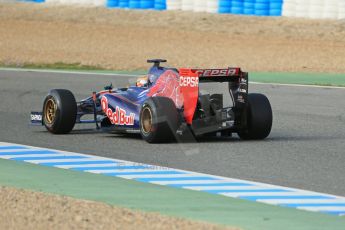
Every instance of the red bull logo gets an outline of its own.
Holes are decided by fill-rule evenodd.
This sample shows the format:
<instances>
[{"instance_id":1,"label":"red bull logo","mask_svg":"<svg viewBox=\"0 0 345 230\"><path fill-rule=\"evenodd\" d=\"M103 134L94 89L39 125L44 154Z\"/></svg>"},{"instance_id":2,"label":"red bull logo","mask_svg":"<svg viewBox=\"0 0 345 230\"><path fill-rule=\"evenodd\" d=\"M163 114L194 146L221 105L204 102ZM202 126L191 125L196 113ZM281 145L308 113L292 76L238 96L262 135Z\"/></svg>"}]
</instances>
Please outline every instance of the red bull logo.
<instances>
[{"instance_id":1,"label":"red bull logo","mask_svg":"<svg viewBox=\"0 0 345 230\"><path fill-rule=\"evenodd\" d=\"M101 100L101 106L103 111L109 119L112 124L117 125L134 125L135 115L134 113L130 113L128 116L126 110L123 109L117 106L116 107L115 111L113 112L111 108L108 107L108 101L106 97L104 95Z\"/></svg>"}]
</instances>

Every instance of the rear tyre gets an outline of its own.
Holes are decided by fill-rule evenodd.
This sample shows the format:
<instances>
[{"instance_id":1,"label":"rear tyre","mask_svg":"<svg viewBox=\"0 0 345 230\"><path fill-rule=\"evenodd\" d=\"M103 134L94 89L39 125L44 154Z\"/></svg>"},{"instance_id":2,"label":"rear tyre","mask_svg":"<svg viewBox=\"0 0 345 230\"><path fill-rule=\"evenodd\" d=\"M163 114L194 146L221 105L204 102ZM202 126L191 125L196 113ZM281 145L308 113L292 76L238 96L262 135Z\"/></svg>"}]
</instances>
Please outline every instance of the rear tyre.
<instances>
[{"instance_id":1,"label":"rear tyre","mask_svg":"<svg viewBox=\"0 0 345 230\"><path fill-rule=\"evenodd\" d=\"M167 142L174 140L179 123L178 113L174 102L170 98L162 97L152 97L145 101L141 109L140 116L140 131L142 138L146 141L150 143L154 143Z\"/></svg>"},{"instance_id":2,"label":"rear tyre","mask_svg":"<svg viewBox=\"0 0 345 230\"><path fill-rule=\"evenodd\" d=\"M43 105L43 123L48 131L54 134L64 134L68 133L72 130L74 126L76 121L77 109L76 101L74 96L69 90L61 89L52 89L49 93L45 99Z\"/></svg>"},{"instance_id":3,"label":"rear tyre","mask_svg":"<svg viewBox=\"0 0 345 230\"><path fill-rule=\"evenodd\" d=\"M270 134L273 120L272 109L270 103L268 99L265 95L261 94L248 94L248 101L244 116L246 125L243 129L238 132L239 138L246 140L257 140L266 138Z\"/></svg>"}]
</instances>

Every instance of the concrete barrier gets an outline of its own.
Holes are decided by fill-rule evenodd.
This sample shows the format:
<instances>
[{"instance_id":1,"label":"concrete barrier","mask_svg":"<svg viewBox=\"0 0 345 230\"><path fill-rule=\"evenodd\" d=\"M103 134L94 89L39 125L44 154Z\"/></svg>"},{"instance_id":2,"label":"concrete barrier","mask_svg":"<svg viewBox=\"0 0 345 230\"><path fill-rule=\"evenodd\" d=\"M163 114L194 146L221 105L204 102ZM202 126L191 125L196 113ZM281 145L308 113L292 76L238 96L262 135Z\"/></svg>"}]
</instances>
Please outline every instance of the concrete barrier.
<instances>
[{"instance_id":1,"label":"concrete barrier","mask_svg":"<svg viewBox=\"0 0 345 230\"><path fill-rule=\"evenodd\" d=\"M209 1L205 0L196 0L198 1L194 1L193 10L195 12L207 12L207 2Z\"/></svg>"},{"instance_id":2,"label":"concrete barrier","mask_svg":"<svg viewBox=\"0 0 345 230\"><path fill-rule=\"evenodd\" d=\"M105 6L111 8L147 9L166 10L177 10L214 13L229 14L238 14L262 16L278 16L295 17L317 19L345 19L345 0L20 0L40 3L44 2L58 4L72 4L96 6Z\"/></svg>"},{"instance_id":3,"label":"concrete barrier","mask_svg":"<svg viewBox=\"0 0 345 230\"><path fill-rule=\"evenodd\" d=\"M181 9L182 1L183 0L166 0L166 6L167 10L179 10Z\"/></svg>"},{"instance_id":4,"label":"concrete barrier","mask_svg":"<svg viewBox=\"0 0 345 230\"><path fill-rule=\"evenodd\" d=\"M154 9L157 10L166 10L166 0L155 0L154 5Z\"/></svg>"},{"instance_id":5,"label":"concrete barrier","mask_svg":"<svg viewBox=\"0 0 345 230\"><path fill-rule=\"evenodd\" d=\"M230 13L231 11L231 0L219 0L219 5L218 12L222 14L223 13Z\"/></svg>"},{"instance_id":6,"label":"concrete barrier","mask_svg":"<svg viewBox=\"0 0 345 230\"><path fill-rule=\"evenodd\" d=\"M341 1L339 1L338 6L339 9L338 14L338 19L345 19L345 0Z\"/></svg>"},{"instance_id":7,"label":"concrete barrier","mask_svg":"<svg viewBox=\"0 0 345 230\"><path fill-rule=\"evenodd\" d=\"M207 6L206 11L209 13L217 13L218 11L218 7L219 3L218 5L219 0L207 0Z\"/></svg>"},{"instance_id":8,"label":"concrete barrier","mask_svg":"<svg viewBox=\"0 0 345 230\"><path fill-rule=\"evenodd\" d=\"M316 19L341 19L345 18L345 0L288 0L284 0L283 7L282 16L293 17L307 18Z\"/></svg>"},{"instance_id":9,"label":"concrete barrier","mask_svg":"<svg viewBox=\"0 0 345 230\"><path fill-rule=\"evenodd\" d=\"M272 16L281 16L282 14L282 10L283 0L271 0L269 3L269 15Z\"/></svg>"},{"instance_id":10,"label":"concrete barrier","mask_svg":"<svg viewBox=\"0 0 345 230\"><path fill-rule=\"evenodd\" d=\"M125 8L127 8L129 5L129 0L118 0L118 7Z\"/></svg>"}]
</instances>

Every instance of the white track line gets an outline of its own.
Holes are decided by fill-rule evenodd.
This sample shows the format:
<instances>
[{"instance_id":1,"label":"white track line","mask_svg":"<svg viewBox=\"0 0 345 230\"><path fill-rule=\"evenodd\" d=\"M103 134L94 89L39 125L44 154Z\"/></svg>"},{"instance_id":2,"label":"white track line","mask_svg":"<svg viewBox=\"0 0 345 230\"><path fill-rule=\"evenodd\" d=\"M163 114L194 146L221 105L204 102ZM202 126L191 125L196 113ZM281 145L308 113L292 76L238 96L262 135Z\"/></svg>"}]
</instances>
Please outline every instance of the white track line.
<instances>
[{"instance_id":1,"label":"white track line","mask_svg":"<svg viewBox=\"0 0 345 230\"><path fill-rule=\"evenodd\" d=\"M262 200L260 199L256 201L269 204L301 204L301 206L304 204L322 204L333 203L336 201L333 199L290 199L288 200L284 199L280 199ZM344 203L345 205L345 199L343 200L338 199L337 198L336 203Z\"/></svg>"},{"instance_id":2,"label":"white track line","mask_svg":"<svg viewBox=\"0 0 345 230\"><path fill-rule=\"evenodd\" d=\"M242 181L237 180L233 180L230 179L226 180L220 180L222 181L216 180L198 180L180 181L155 181L150 183L161 185L166 185L183 184L211 184L228 183L234 183L239 182L237 183L242 183Z\"/></svg>"},{"instance_id":3,"label":"white track line","mask_svg":"<svg viewBox=\"0 0 345 230\"><path fill-rule=\"evenodd\" d=\"M183 186L183 188L188 189L200 191L205 190L210 190L208 191L217 190L252 190L265 189L269 189L271 188L260 186Z\"/></svg>"},{"instance_id":4,"label":"white track line","mask_svg":"<svg viewBox=\"0 0 345 230\"><path fill-rule=\"evenodd\" d=\"M265 85L273 85L280 86L297 87L306 87L317 88L321 88L338 89L345 89L345 86L341 87L342 86L330 86L314 85L297 84L278 83L266 83L251 81L249 81L250 84Z\"/></svg>"},{"instance_id":5,"label":"white track line","mask_svg":"<svg viewBox=\"0 0 345 230\"><path fill-rule=\"evenodd\" d=\"M315 195L319 195L312 192L297 192L294 191L290 192L233 192L235 193L230 192L220 193L222 195L231 197L250 196L278 196L276 197L283 196L296 196L307 195L307 196L311 195L311 196Z\"/></svg>"},{"instance_id":6,"label":"white track line","mask_svg":"<svg viewBox=\"0 0 345 230\"><path fill-rule=\"evenodd\" d=\"M345 207L338 207L330 206L326 206L324 207L298 207L298 209L310 211L344 211L345 214Z\"/></svg>"},{"instance_id":7,"label":"white track line","mask_svg":"<svg viewBox=\"0 0 345 230\"><path fill-rule=\"evenodd\" d=\"M89 170L85 170L85 172L98 173L133 173L138 172L136 173L145 172L153 172L151 173L162 171L167 171L165 170L154 170L151 168L147 168L145 169L111 169Z\"/></svg>"},{"instance_id":8,"label":"white track line","mask_svg":"<svg viewBox=\"0 0 345 230\"><path fill-rule=\"evenodd\" d=\"M200 177L200 175L198 174L148 174L144 175L139 174L135 175L120 175L118 176L123 178L130 179L148 179L165 178L183 178L196 177Z\"/></svg>"},{"instance_id":9,"label":"white track line","mask_svg":"<svg viewBox=\"0 0 345 230\"><path fill-rule=\"evenodd\" d=\"M96 72L86 71L76 71L60 70L56 70L38 69L30 69L12 68L0 68L0 71L4 71L23 72L33 72L52 73L59 73L83 75L95 75L114 76L120 76L135 77L140 76L140 74L136 74L114 73Z\"/></svg>"}]
</instances>

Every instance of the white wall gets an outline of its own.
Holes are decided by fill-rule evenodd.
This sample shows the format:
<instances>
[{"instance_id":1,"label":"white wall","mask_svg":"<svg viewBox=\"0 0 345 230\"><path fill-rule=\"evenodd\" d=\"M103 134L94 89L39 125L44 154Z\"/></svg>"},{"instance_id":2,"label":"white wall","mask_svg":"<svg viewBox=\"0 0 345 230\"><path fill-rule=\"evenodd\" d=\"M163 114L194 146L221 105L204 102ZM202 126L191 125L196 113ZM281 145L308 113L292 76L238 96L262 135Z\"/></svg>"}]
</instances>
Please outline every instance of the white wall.
<instances>
[{"instance_id":1,"label":"white wall","mask_svg":"<svg viewBox=\"0 0 345 230\"><path fill-rule=\"evenodd\" d=\"M283 9L283 16L292 17L296 17L316 19L345 19L345 0L284 0Z\"/></svg>"},{"instance_id":2,"label":"white wall","mask_svg":"<svg viewBox=\"0 0 345 230\"><path fill-rule=\"evenodd\" d=\"M77 5L94 6L105 6L106 0L44 0L48 3L60 4L67 5Z\"/></svg>"}]
</instances>

